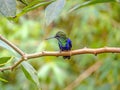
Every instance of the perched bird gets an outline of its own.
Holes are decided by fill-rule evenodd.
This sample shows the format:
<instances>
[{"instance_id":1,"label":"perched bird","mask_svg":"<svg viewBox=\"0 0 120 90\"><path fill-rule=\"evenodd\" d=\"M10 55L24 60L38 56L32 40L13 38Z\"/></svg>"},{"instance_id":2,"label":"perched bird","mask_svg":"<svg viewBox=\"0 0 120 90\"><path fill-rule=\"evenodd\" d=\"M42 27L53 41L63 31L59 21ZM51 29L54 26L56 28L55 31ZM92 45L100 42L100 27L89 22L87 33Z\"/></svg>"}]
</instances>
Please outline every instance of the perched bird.
<instances>
[{"instance_id":1,"label":"perched bird","mask_svg":"<svg viewBox=\"0 0 120 90\"><path fill-rule=\"evenodd\" d=\"M56 38L58 40L58 44L60 49L60 53L62 51L67 51L71 50L72 46L72 44L71 40L67 37L65 33L61 31L58 31L54 37L47 38L46 40L53 38ZM64 59L70 59L70 56L63 56Z\"/></svg>"}]
</instances>

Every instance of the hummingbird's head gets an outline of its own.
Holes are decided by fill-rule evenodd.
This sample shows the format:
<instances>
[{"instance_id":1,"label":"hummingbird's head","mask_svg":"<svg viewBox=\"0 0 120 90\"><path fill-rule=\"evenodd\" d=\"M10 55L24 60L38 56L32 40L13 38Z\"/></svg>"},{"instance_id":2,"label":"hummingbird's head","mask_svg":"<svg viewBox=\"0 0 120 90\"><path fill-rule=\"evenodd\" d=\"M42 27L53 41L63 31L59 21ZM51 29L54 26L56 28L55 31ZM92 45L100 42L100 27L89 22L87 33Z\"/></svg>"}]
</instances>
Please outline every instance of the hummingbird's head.
<instances>
[{"instance_id":1,"label":"hummingbird's head","mask_svg":"<svg viewBox=\"0 0 120 90\"><path fill-rule=\"evenodd\" d=\"M54 38L59 39L61 38L66 39L67 38L65 33L62 31L58 31L55 36L48 38L46 40Z\"/></svg>"},{"instance_id":2,"label":"hummingbird's head","mask_svg":"<svg viewBox=\"0 0 120 90\"><path fill-rule=\"evenodd\" d=\"M62 38L66 38L66 34L62 31L58 31L55 36L56 39Z\"/></svg>"}]
</instances>

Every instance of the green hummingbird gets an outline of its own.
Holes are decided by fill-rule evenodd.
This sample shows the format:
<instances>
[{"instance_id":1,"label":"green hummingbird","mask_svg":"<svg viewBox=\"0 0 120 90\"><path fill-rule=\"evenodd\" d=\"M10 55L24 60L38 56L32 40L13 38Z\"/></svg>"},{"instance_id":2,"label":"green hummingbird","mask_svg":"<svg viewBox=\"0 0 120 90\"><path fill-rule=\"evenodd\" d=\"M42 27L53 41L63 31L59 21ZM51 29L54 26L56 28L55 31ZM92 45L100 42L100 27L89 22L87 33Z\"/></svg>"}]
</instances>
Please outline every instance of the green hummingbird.
<instances>
[{"instance_id":1,"label":"green hummingbird","mask_svg":"<svg viewBox=\"0 0 120 90\"><path fill-rule=\"evenodd\" d=\"M66 35L63 31L58 31L55 36L45 39L47 40L52 38L56 38L58 40L58 44L59 46L60 52L63 51L67 51L71 50L72 46L72 42ZM64 59L70 59L70 56L63 56Z\"/></svg>"}]
</instances>

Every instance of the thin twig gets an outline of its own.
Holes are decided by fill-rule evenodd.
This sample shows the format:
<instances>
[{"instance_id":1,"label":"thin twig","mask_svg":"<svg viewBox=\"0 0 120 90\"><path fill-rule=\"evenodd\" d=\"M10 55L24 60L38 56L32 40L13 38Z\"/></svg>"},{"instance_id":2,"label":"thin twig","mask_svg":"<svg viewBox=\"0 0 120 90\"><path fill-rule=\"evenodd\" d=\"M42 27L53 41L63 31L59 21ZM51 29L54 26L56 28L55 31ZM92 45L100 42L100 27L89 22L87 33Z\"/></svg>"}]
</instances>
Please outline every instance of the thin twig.
<instances>
[{"instance_id":1,"label":"thin twig","mask_svg":"<svg viewBox=\"0 0 120 90\"><path fill-rule=\"evenodd\" d=\"M80 84L83 80L90 76L93 72L97 71L102 64L102 63L103 62L99 61L97 62L85 71L81 74L79 76L77 79L67 86L64 90L74 90L74 88Z\"/></svg>"},{"instance_id":2,"label":"thin twig","mask_svg":"<svg viewBox=\"0 0 120 90\"><path fill-rule=\"evenodd\" d=\"M16 67L22 62L26 59L22 58L20 58L20 60L14 64L13 65L12 67L11 65L11 70L12 70Z\"/></svg>"},{"instance_id":3,"label":"thin twig","mask_svg":"<svg viewBox=\"0 0 120 90\"><path fill-rule=\"evenodd\" d=\"M1 40L7 44L12 48L18 53L22 56L24 56L25 53L20 49L17 47L12 43L6 39L1 35L0 36L0 40Z\"/></svg>"}]
</instances>

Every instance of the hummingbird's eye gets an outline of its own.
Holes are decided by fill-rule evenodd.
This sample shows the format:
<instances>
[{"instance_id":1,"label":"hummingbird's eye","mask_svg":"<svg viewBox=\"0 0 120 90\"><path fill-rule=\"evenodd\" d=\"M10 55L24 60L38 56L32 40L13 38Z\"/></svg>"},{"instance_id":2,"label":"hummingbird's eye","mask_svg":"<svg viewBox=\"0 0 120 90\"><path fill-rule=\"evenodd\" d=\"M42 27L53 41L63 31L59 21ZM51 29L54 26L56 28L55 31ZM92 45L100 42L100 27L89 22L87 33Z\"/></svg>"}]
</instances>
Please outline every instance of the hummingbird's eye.
<instances>
[{"instance_id":1,"label":"hummingbird's eye","mask_svg":"<svg viewBox=\"0 0 120 90\"><path fill-rule=\"evenodd\" d=\"M56 38L59 38L59 36L56 36Z\"/></svg>"}]
</instances>

